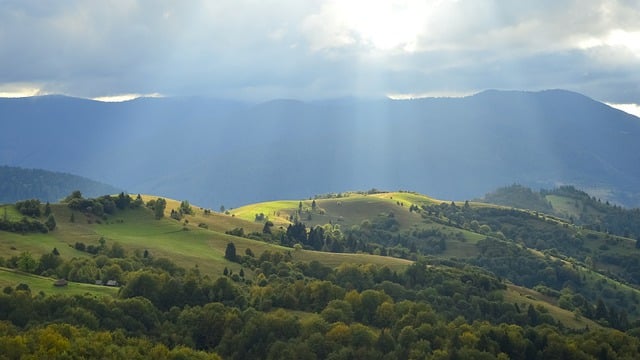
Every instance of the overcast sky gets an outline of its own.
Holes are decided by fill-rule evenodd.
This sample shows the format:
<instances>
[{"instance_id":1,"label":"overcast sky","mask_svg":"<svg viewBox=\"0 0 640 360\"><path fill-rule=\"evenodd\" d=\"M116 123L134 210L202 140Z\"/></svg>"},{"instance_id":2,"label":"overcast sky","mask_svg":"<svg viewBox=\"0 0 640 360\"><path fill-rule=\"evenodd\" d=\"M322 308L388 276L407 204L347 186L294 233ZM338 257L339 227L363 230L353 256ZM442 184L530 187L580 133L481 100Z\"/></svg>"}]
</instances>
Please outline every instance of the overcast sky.
<instances>
[{"instance_id":1,"label":"overcast sky","mask_svg":"<svg viewBox=\"0 0 640 360\"><path fill-rule=\"evenodd\" d=\"M58 93L91 98L138 94L167 96L192 95L259 100L278 98L318 99L346 96L369 97L392 96L396 97L462 95L488 89L536 90L554 88L578 91L598 100L619 104L640 104L640 0L532 0L334 1L281 0L277 1L216 0L208 1L145 1L123 0L84 1L0 0L0 96Z\"/></svg>"}]
</instances>

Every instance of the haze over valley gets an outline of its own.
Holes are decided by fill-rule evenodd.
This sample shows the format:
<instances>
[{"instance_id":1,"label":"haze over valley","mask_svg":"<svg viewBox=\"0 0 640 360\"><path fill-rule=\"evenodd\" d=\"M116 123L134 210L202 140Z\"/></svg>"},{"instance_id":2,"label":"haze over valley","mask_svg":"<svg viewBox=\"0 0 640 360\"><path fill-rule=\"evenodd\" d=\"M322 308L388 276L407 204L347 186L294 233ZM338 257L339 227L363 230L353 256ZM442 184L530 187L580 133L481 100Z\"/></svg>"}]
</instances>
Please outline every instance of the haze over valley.
<instances>
[{"instance_id":1,"label":"haze over valley","mask_svg":"<svg viewBox=\"0 0 640 360\"><path fill-rule=\"evenodd\" d=\"M13 123L0 134L0 160L6 165L66 172L100 180L132 193L162 194L213 208L237 206L253 202L374 188L391 190L404 189L428 193L439 198L463 200L477 198L501 186L517 183L536 188L550 188L567 183L588 190L598 197L628 206L640 206L640 168L634 165L640 162L640 119L579 94L560 90L529 92L491 90L460 98L429 98L409 100L366 100L352 99L317 101L276 100L255 104L199 98L152 98L110 103L56 96L0 100L0 117Z\"/></svg>"}]
</instances>

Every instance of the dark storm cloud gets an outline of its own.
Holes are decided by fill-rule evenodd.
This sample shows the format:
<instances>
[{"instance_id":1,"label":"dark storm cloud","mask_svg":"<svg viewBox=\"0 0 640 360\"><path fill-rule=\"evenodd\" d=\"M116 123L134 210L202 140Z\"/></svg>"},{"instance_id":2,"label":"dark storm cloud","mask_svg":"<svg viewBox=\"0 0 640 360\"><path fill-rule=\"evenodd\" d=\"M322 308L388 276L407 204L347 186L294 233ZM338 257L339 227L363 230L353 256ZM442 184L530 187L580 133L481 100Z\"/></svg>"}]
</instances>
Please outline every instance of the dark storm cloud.
<instances>
[{"instance_id":1,"label":"dark storm cloud","mask_svg":"<svg viewBox=\"0 0 640 360\"><path fill-rule=\"evenodd\" d=\"M510 88L527 89L562 88L579 91L600 100L617 103L640 103L640 21L640 5L634 1L398 1L378 2L354 1L123 1L82 1L47 2L43 1L0 1L0 93L20 92L25 89L87 97L127 94L199 95L248 98L258 100L277 97L317 98L349 95L362 96L382 96L389 94L465 93L490 88Z\"/></svg>"}]
</instances>

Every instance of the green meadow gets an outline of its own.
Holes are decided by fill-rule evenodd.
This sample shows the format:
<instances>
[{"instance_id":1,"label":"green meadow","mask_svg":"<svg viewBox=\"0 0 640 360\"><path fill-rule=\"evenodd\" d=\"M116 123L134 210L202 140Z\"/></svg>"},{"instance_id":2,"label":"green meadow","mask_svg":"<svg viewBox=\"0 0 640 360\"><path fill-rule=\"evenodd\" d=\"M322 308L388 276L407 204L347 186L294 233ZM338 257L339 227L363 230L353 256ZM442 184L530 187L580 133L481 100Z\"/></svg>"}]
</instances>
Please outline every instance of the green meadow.
<instances>
[{"instance_id":1,"label":"green meadow","mask_svg":"<svg viewBox=\"0 0 640 360\"><path fill-rule=\"evenodd\" d=\"M70 282L65 286L59 287L54 286L55 279L35 275L18 271L17 270L0 267L0 287L14 287L18 284L24 283L28 285L30 290L34 294L42 292L48 295L60 294L69 295L80 295L88 293L97 296L115 296L118 291L118 287L111 287L80 283Z\"/></svg>"}]
</instances>

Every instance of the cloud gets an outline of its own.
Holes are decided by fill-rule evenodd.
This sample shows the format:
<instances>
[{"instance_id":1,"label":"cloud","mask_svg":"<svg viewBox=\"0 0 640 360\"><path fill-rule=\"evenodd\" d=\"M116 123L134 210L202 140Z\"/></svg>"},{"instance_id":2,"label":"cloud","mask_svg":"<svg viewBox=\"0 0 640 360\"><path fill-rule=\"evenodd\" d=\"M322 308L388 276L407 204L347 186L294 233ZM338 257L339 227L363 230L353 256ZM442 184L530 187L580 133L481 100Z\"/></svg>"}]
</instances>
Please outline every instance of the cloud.
<instances>
[{"instance_id":1,"label":"cloud","mask_svg":"<svg viewBox=\"0 0 640 360\"><path fill-rule=\"evenodd\" d=\"M104 102L121 102L128 101L136 99L143 97L148 98L156 98L163 97L162 95L157 93L147 94L135 94L123 94L107 96L94 97L93 100Z\"/></svg>"},{"instance_id":2,"label":"cloud","mask_svg":"<svg viewBox=\"0 0 640 360\"><path fill-rule=\"evenodd\" d=\"M612 107L613 107L640 118L640 105L638 104L618 104L608 103L606 104Z\"/></svg>"},{"instance_id":3,"label":"cloud","mask_svg":"<svg viewBox=\"0 0 640 360\"><path fill-rule=\"evenodd\" d=\"M202 95L224 97L241 97L259 100L278 97L315 98L342 96L383 96L388 94L462 93L489 88L512 88L525 89L564 88L583 92L592 97L614 103L640 103L640 47L640 5L635 1L614 0L510 2L466 0L395 0L372 2L359 0L289 1L221 0L217 1L123 0L108 2L75 1L47 2L32 0L5 0L0 8L0 67L11 70L0 72L0 86L19 85L39 93L62 93L91 98L124 94Z\"/></svg>"}]
</instances>

